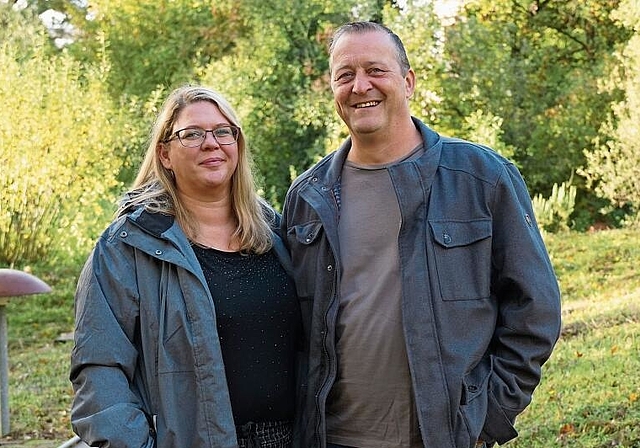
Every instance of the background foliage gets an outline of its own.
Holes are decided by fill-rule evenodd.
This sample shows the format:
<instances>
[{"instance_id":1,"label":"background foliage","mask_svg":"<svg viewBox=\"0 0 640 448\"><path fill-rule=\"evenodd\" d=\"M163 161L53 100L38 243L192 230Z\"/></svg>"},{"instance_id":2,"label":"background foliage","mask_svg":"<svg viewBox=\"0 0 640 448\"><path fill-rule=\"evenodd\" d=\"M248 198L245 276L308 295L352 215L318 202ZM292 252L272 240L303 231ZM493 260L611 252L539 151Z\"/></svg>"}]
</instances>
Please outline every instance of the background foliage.
<instances>
[{"instance_id":1,"label":"background foliage","mask_svg":"<svg viewBox=\"0 0 640 448\"><path fill-rule=\"evenodd\" d=\"M134 178L157 107L171 88L187 83L206 83L229 97L240 113L254 156L256 170L264 196L278 208L292 178L339 144L346 134L333 109L328 77L327 46L332 31L345 21L376 19L390 26L403 38L419 82L412 103L413 113L442 133L485 143L515 161L525 177L532 197L551 198L554 185L569 184L577 190L574 204L563 211L560 226L584 230L598 221L610 226L634 221L640 201L638 179L638 89L640 75L638 49L638 2L634 0L587 0L579 3L556 0L461 0L457 12L444 18L435 13L438 3L427 0L408 0L402 3L386 0L310 0L299 2L164 0L149 3L130 0L36 0L24 2L0 1L2 82L0 88L0 157L4 168L0 176L0 263L7 264L87 251L99 228L107 224L116 198ZM62 21L46 29L38 16L54 9L64 14ZM60 37L66 38L67 45L53 45Z\"/></svg>"},{"instance_id":2,"label":"background foliage","mask_svg":"<svg viewBox=\"0 0 640 448\"><path fill-rule=\"evenodd\" d=\"M54 287L54 293L9 304L13 439L70 437L68 411L71 395L67 379L68 343L54 341L73 328L73 292L77 274L95 238L110 219L117 198L134 177L146 146L149 128L165 95L173 88L186 83L205 83L227 95L239 112L251 145L264 196L278 208L293 176L339 145L347 133L334 111L328 80L327 43L334 28L347 21L375 19L389 25L404 41L417 77L417 90L411 102L413 113L441 133L487 144L514 161L526 178L539 222L549 243L564 295L565 331L532 406L521 418L522 447L573 446L577 447L640 446L637 375L627 376L638 367L638 250L637 218L640 207L640 5L637 0L459 0L460 8L443 18L437 14L441 0L308 0L293 2L174 0L140 2L133 0L0 0L0 265L33 270ZM40 19L53 9L64 14L60 22L46 28ZM626 225L630 228L594 234L566 231Z\"/></svg>"},{"instance_id":3,"label":"background foliage","mask_svg":"<svg viewBox=\"0 0 640 448\"><path fill-rule=\"evenodd\" d=\"M610 91L620 85L625 92L624 100L612 105L613 114L601 127L602 138L594 140L595 149L585 152L587 163L585 169L580 172L587 178L589 188L594 188L596 193L611 201L612 206L627 207L637 211L640 203L640 166L639 162L640 146L640 56L640 11L637 0L628 0L623 2L613 16L636 32L627 42L624 48L614 55L620 63L612 72L609 80L604 83Z\"/></svg>"},{"instance_id":4,"label":"background foliage","mask_svg":"<svg viewBox=\"0 0 640 448\"><path fill-rule=\"evenodd\" d=\"M602 204L594 192L584 186L584 179L572 174L586 163L585 156L594 150L593 140L606 130L600 126L612 115L611 104L624 97L624 92L612 83L605 89L601 84L616 68L619 61L614 55L628 40L633 28L624 25L612 13L621 5L617 0L576 2L556 1L517 1L509 0L485 1L475 0L466 3L462 21L448 28L446 36L447 60L450 64L443 87L445 97L453 101L453 107L442 114L448 133L464 127L464 121L474 112L479 110L501 119L501 141L514 150L513 157L521 168L532 193L548 195L553 185L572 179L579 188L575 218L584 226L584 221L603 218L597 214Z\"/></svg>"},{"instance_id":5,"label":"background foliage","mask_svg":"<svg viewBox=\"0 0 640 448\"><path fill-rule=\"evenodd\" d=\"M0 49L0 95L2 106L0 110L0 187L2 194L0 205L0 261L2 265L30 262L52 256L72 256L92 242L105 223L105 212L113 201L112 195L119 185L117 179L125 156L119 152L118 135L123 123L117 109L112 106L103 86L104 70L100 67L84 67L67 54L52 51L49 40L45 33L28 22L6 17L12 12L3 7L0 12L12 24L3 30L4 37ZM20 35L15 28L25 23L33 30L27 45L14 37Z\"/></svg>"}]
</instances>

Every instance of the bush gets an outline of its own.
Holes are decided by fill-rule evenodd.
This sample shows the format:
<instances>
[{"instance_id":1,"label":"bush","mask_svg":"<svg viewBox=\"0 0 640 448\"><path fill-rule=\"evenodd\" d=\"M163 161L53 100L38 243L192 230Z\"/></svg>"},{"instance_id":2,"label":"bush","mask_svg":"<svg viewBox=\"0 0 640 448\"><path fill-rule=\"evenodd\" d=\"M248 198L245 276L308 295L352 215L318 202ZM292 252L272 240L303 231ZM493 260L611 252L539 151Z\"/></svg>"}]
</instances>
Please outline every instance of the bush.
<instances>
[{"instance_id":1,"label":"bush","mask_svg":"<svg viewBox=\"0 0 640 448\"><path fill-rule=\"evenodd\" d=\"M63 53L52 53L46 34L25 35L32 45L28 49L11 41L0 45L0 143L0 192L0 265L12 266L17 262L30 263L46 259L57 253L76 254L85 250L102 228L113 203L113 194L119 186L117 176L123 163L122 156L117 151L121 119L103 89L105 70L82 66ZM11 19L11 11L6 18Z\"/></svg>"},{"instance_id":2,"label":"bush","mask_svg":"<svg viewBox=\"0 0 640 448\"><path fill-rule=\"evenodd\" d=\"M545 199L539 194L533 198L533 208L540 228L545 231L553 233L560 231L569 229L570 217L574 210L577 188L564 181L560 186L554 184L552 188L552 192L549 198Z\"/></svg>"}]
</instances>

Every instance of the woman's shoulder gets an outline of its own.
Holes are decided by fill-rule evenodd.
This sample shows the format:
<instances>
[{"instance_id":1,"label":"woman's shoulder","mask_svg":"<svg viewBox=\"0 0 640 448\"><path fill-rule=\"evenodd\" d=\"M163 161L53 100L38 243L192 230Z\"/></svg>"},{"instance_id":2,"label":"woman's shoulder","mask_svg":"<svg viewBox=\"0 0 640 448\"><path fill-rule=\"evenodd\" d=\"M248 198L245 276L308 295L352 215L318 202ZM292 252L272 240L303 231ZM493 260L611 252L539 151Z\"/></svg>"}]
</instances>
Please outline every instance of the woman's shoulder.
<instances>
[{"instance_id":1,"label":"woman's shoulder","mask_svg":"<svg viewBox=\"0 0 640 448\"><path fill-rule=\"evenodd\" d=\"M280 224L281 220L281 214L270 204L263 198L259 198L259 202L264 218L271 228L275 230Z\"/></svg>"},{"instance_id":2,"label":"woman's shoulder","mask_svg":"<svg viewBox=\"0 0 640 448\"><path fill-rule=\"evenodd\" d=\"M107 227L101 235L100 240L107 244L118 244L118 242L125 242L134 238L137 240L144 239L165 239L161 236L166 234L174 225L175 218L173 216L155 212L151 212L141 207L116 216L113 220Z\"/></svg>"}]
</instances>

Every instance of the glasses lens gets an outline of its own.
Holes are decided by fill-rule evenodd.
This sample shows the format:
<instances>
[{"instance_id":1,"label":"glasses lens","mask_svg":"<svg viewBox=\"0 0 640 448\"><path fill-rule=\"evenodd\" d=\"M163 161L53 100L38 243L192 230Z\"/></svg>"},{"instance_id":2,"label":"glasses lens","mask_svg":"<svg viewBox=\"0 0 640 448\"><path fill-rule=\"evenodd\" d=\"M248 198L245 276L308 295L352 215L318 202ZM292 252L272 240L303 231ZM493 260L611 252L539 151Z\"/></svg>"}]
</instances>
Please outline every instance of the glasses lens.
<instances>
[{"instance_id":1,"label":"glasses lens","mask_svg":"<svg viewBox=\"0 0 640 448\"><path fill-rule=\"evenodd\" d=\"M205 138L206 132L204 129L198 128L187 128L189 129L184 129L177 132L177 136L182 144L187 147L196 147L201 145Z\"/></svg>"},{"instance_id":2,"label":"glasses lens","mask_svg":"<svg viewBox=\"0 0 640 448\"><path fill-rule=\"evenodd\" d=\"M219 144L230 144L234 143L237 139L238 132L236 128L229 126L223 126L213 130L214 135Z\"/></svg>"},{"instance_id":3,"label":"glasses lens","mask_svg":"<svg viewBox=\"0 0 640 448\"><path fill-rule=\"evenodd\" d=\"M186 147L198 147L205 141L207 132L211 132L218 144L225 145L233 144L237 141L239 134L239 129L234 126L222 126L212 130L207 130L200 128L188 128L177 131L176 134L182 145Z\"/></svg>"}]
</instances>

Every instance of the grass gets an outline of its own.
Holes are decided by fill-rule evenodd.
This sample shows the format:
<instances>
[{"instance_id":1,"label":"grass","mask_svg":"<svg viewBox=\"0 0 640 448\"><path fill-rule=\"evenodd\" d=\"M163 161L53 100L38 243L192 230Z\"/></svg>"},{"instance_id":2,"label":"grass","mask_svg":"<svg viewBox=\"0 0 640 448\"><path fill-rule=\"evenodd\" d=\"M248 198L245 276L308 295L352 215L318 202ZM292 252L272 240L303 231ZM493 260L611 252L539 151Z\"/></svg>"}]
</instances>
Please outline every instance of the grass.
<instances>
[{"instance_id":1,"label":"grass","mask_svg":"<svg viewBox=\"0 0 640 448\"><path fill-rule=\"evenodd\" d=\"M58 341L61 334L73 332L73 295L80 267L38 268L34 267L31 272L53 287L52 293L12 298L7 308L9 364L9 387L10 433L4 440L9 441L49 440L56 441L64 441L73 437L70 425L69 412L72 395L72 391L68 376L71 345L71 341Z\"/></svg>"},{"instance_id":2,"label":"grass","mask_svg":"<svg viewBox=\"0 0 640 448\"><path fill-rule=\"evenodd\" d=\"M517 427L521 437L506 445L515 448L538 448L561 447L590 448L621 447L640 448L640 321L640 277L637 273L640 265L640 230L608 230L596 233L565 233L545 236L563 293L563 333L554 353L543 370L543 381L534 395L532 405L518 418ZM73 293L79 267L47 269L34 267L32 272L55 288L50 294L13 299L8 307L9 339L11 434L1 441L48 440L62 442L72 437L69 420L69 411L72 395L68 377L70 342L55 342L60 335L73 330Z\"/></svg>"},{"instance_id":3,"label":"grass","mask_svg":"<svg viewBox=\"0 0 640 448\"><path fill-rule=\"evenodd\" d=\"M517 427L521 436L509 445L515 448L572 447L581 448L640 447L640 350L640 278L637 274L637 267L640 263L640 232L631 230L611 230L593 234L560 234L547 236L547 242L563 293L563 332L556 348L544 371L543 381L536 391L532 404L518 419Z\"/></svg>"}]
</instances>

